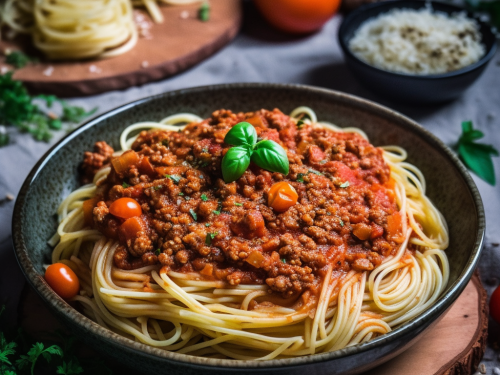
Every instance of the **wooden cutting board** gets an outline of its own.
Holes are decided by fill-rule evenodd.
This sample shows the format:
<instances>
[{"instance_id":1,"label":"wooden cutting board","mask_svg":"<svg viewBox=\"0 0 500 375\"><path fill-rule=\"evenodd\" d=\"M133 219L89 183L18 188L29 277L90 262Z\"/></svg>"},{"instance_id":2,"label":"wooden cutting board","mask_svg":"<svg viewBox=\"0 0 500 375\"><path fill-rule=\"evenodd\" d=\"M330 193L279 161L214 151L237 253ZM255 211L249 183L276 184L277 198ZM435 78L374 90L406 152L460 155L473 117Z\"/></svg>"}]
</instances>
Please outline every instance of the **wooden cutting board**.
<instances>
[{"instance_id":1,"label":"wooden cutting board","mask_svg":"<svg viewBox=\"0 0 500 375\"><path fill-rule=\"evenodd\" d=\"M160 6L165 20L162 24L154 24L144 10L135 10L144 16L146 24L146 37L140 37L134 48L125 54L109 59L72 62L49 62L43 60L43 55L33 49L29 38L19 38L13 41L0 41L0 49L23 50L29 55L40 58L40 63L29 65L15 72L14 77L24 82L31 91L56 94L63 97L92 95L113 90L123 89L162 79L187 69L211 55L228 43L235 37L241 25L242 13L240 0L210 0L210 18L206 23L198 20L198 11L200 3L178 6ZM9 66L5 64L5 58L2 54L0 58L0 68Z\"/></svg>"},{"instance_id":2,"label":"wooden cutting board","mask_svg":"<svg viewBox=\"0 0 500 375\"><path fill-rule=\"evenodd\" d=\"M488 319L487 318L487 295L477 275L474 276L464 291L442 320L428 332L414 345L397 357L382 365L362 375L466 375L474 373L485 351ZM53 336L49 334L57 329L62 329L55 317L49 311L36 293L26 285L19 308L19 317L21 326L25 331L36 339L43 340ZM109 358L107 363L114 373L124 375L140 375L135 371L131 373ZM87 347L81 347L79 353L86 357L97 355Z\"/></svg>"}]
</instances>

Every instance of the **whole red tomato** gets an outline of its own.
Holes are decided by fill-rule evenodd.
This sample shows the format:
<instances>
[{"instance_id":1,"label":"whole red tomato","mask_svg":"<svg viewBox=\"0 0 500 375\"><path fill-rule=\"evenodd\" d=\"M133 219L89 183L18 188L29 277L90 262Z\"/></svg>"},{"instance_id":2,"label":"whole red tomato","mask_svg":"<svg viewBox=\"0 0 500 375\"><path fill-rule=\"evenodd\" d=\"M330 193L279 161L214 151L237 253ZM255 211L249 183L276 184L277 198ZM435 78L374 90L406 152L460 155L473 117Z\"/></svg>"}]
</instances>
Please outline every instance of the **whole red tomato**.
<instances>
[{"instance_id":1,"label":"whole red tomato","mask_svg":"<svg viewBox=\"0 0 500 375\"><path fill-rule=\"evenodd\" d=\"M500 286L496 288L496 289L491 296L489 308L490 308L490 314L493 319L500 324Z\"/></svg>"},{"instance_id":2,"label":"whole red tomato","mask_svg":"<svg viewBox=\"0 0 500 375\"><path fill-rule=\"evenodd\" d=\"M267 20L276 27L287 32L299 34L312 32L320 29L325 22L336 12L340 4L341 0L254 0L255 4Z\"/></svg>"}]
</instances>

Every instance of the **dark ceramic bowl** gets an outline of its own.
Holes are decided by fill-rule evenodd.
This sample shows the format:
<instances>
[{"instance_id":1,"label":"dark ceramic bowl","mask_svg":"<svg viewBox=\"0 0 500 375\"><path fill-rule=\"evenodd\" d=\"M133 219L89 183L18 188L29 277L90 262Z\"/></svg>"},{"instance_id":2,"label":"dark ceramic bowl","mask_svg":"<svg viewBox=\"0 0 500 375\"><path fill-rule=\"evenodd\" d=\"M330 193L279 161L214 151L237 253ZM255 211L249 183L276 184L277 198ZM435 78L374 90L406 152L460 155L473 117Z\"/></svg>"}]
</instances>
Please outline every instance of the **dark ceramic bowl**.
<instances>
[{"instance_id":1,"label":"dark ceramic bowl","mask_svg":"<svg viewBox=\"0 0 500 375\"><path fill-rule=\"evenodd\" d=\"M234 84L187 89L163 94L131 103L95 118L68 135L56 145L41 159L28 176L18 196L13 217L13 239L17 259L28 281L52 310L73 332L95 348L118 359L121 363L147 373L164 374L265 374L350 374L371 368L399 354L413 343L430 327L437 322L457 298L468 283L479 258L484 232L484 212L478 191L467 171L454 154L438 139L415 122L389 109L368 101L338 92L304 86L265 84ZM432 307L404 325L372 341L333 352L296 358L265 361L241 361L201 358L164 351L128 339L103 328L84 316L55 294L43 279L43 265L50 262L51 249L46 243L56 230L56 210L62 199L78 186L77 167L85 150L90 150L96 141L104 140L117 147L120 134L126 125L140 121L157 120L177 112L192 112L207 118L215 109L226 108L235 111L251 111L262 108L279 108L287 113L299 105L314 107L319 119L332 122L344 127L357 126L364 130L374 145L397 144L407 149L409 156L408 161L416 165L426 176L429 196L446 218L449 226L451 242L447 251L451 267L450 280L445 292Z\"/></svg>"},{"instance_id":2,"label":"dark ceramic bowl","mask_svg":"<svg viewBox=\"0 0 500 375\"><path fill-rule=\"evenodd\" d=\"M433 103L449 101L458 97L480 76L495 53L496 47L496 39L490 27L468 12L468 18L474 18L480 24L481 42L485 47L486 54L477 62L458 70L443 74L427 75L415 75L391 72L372 66L355 56L348 47L350 41L360 25L369 19L396 8L421 9L430 3L434 10L450 14L462 11L464 9L447 3L431 1L407 0L398 0L394 1L386 1L362 6L345 17L338 33L338 39L348 65L358 80L370 90L387 98L398 102L419 103Z\"/></svg>"}]
</instances>

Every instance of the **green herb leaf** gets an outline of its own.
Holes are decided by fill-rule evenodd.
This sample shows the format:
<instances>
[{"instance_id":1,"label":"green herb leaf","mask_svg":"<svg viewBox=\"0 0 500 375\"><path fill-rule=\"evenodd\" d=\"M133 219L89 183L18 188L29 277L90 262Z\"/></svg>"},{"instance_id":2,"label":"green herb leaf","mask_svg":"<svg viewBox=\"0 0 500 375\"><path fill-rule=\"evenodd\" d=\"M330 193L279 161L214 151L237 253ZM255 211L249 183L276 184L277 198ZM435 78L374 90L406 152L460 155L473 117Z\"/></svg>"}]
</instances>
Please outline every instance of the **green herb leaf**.
<instances>
[{"instance_id":1,"label":"green herb leaf","mask_svg":"<svg viewBox=\"0 0 500 375\"><path fill-rule=\"evenodd\" d=\"M301 173L299 173L298 172L296 181L302 183L304 182L303 176L304 178L305 174Z\"/></svg>"},{"instance_id":2,"label":"green herb leaf","mask_svg":"<svg viewBox=\"0 0 500 375\"><path fill-rule=\"evenodd\" d=\"M37 62L38 60L34 58L31 58L22 52L20 51L13 51L6 56L6 58L5 62L8 64L12 65L16 68L19 69L24 67L30 62Z\"/></svg>"},{"instance_id":3,"label":"green herb leaf","mask_svg":"<svg viewBox=\"0 0 500 375\"><path fill-rule=\"evenodd\" d=\"M297 128L300 129L303 127L304 123L304 122L303 120L299 120L297 123Z\"/></svg>"},{"instance_id":4,"label":"green herb leaf","mask_svg":"<svg viewBox=\"0 0 500 375\"><path fill-rule=\"evenodd\" d=\"M286 264L286 260L287 259L283 258L281 260L282 263Z\"/></svg>"},{"instance_id":5,"label":"green herb leaf","mask_svg":"<svg viewBox=\"0 0 500 375\"><path fill-rule=\"evenodd\" d=\"M257 141L257 135L254 127L250 123L246 122L240 122L231 128L224 138L224 143L235 146L247 146L252 147Z\"/></svg>"},{"instance_id":6,"label":"green herb leaf","mask_svg":"<svg viewBox=\"0 0 500 375\"><path fill-rule=\"evenodd\" d=\"M248 148L239 146L230 148L224 157L223 157L221 166L223 178L226 183L232 182L236 180L241 177L248 167L250 163L250 156L251 152Z\"/></svg>"},{"instance_id":7,"label":"green herb leaf","mask_svg":"<svg viewBox=\"0 0 500 375\"><path fill-rule=\"evenodd\" d=\"M123 182L122 185L123 188L127 188L131 186L125 182Z\"/></svg>"},{"instance_id":8,"label":"green herb leaf","mask_svg":"<svg viewBox=\"0 0 500 375\"><path fill-rule=\"evenodd\" d=\"M236 203L233 204L236 206L243 206L243 204L241 203L236 202Z\"/></svg>"},{"instance_id":9,"label":"green herb leaf","mask_svg":"<svg viewBox=\"0 0 500 375\"><path fill-rule=\"evenodd\" d=\"M342 219L339 218L339 222L342 228L344 225L345 225Z\"/></svg>"},{"instance_id":10,"label":"green herb leaf","mask_svg":"<svg viewBox=\"0 0 500 375\"><path fill-rule=\"evenodd\" d=\"M180 196L184 196L184 193L183 192L179 192L178 196L179 195Z\"/></svg>"},{"instance_id":11,"label":"green herb leaf","mask_svg":"<svg viewBox=\"0 0 500 375\"><path fill-rule=\"evenodd\" d=\"M169 146L169 141L168 139L164 139L163 141L162 139L162 145L163 145L168 148Z\"/></svg>"},{"instance_id":12,"label":"green herb leaf","mask_svg":"<svg viewBox=\"0 0 500 375\"><path fill-rule=\"evenodd\" d=\"M17 347L17 344L14 342L7 342L7 341L3 333L4 332L0 332L0 362L6 363L10 365L11 365L11 363L8 358L8 356L15 354L15 350L13 349Z\"/></svg>"},{"instance_id":13,"label":"green herb leaf","mask_svg":"<svg viewBox=\"0 0 500 375\"><path fill-rule=\"evenodd\" d=\"M207 233L206 236L205 240L205 244L209 246L212 244L212 240L217 236L219 232L214 232L216 233Z\"/></svg>"},{"instance_id":14,"label":"green herb leaf","mask_svg":"<svg viewBox=\"0 0 500 375\"><path fill-rule=\"evenodd\" d=\"M222 212L219 210L216 210L212 211L215 215L218 215Z\"/></svg>"},{"instance_id":15,"label":"green herb leaf","mask_svg":"<svg viewBox=\"0 0 500 375\"><path fill-rule=\"evenodd\" d=\"M62 364L62 365L57 367L56 373L58 374L65 375L74 375L79 374L83 372L83 368L80 366L78 362L70 360L67 364L64 360Z\"/></svg>"},{"instance_id":16,"label":"green herb leaf","mask_svg":"<svg viewBox=\"0 0 500 375\"><path fill-rule=\"evenodd\" d=\"M263 140L255 145L254 150L251 156L251 161L257 165L262 168L274 172L278 172L287 175L289 172L289 162L285 150L277 143L271 140Z\"/></svg>"},{"instance_id":17,"label":"green herb leaf","mask_svg":"<svg viewBox=\"0 0 500 375\"><path fill-rule=\"evenodd\" d=\"M499 152L492 145L477 143L474 141L485 136L481 131L473 129L472 121L464 121L462 124L462 134L458 142L458 151L461 158L469 169L473 171L478 176L493 186L496 184L496 179L492 160L492 156L499 156Z\"/></svg>"},{"instance_id":18,"label":"green herb leaf","mask_svg":"<svg viewBox=\"0 0 500 375\"><path fill-rule=\"evenodd\" d=\"M210 227L211 224L209 223L205 223L205 224L206 227Z\"/></svg>"},{"instance_id":19,"label":"green herb leaf","mask_svg":"<svg viewBox=\"0 0 500 375\"><path fill-rule=\"evenodd\" d=\"M209 1L206 1L202 3L198 11L198 17L201 21L206 22L209 20L210 16L210 6L208 2Z\"/></svg>"},{"instance_id":20,"label":"green herb leaf","mask_svg":"<svg viewBox=\"0 0 500 375\"><path fill-rule=\"evenodd\" d=\"M65 101L61 101L63 108L63 114L61 118L63 122L64 121L74 123L79 123L85 118L92 115L97 111L97 107L89 111L85 111L85 109L81 107L73 106L68 105Z\"/></svg>"},{"instance_id":21,"label":"green herb leaf","mask_svg":"<svg viewBox=\"0 0 500 375\"><path fill-rule=\"evenodd\" d=\"M172 180L176 184L178 184L180 181L182 177L177 175L169 175L167 174L166 173L165 178L168 178Z\"/></svg>"},{"instance_id":22,"label":"green herb leaf","mask_svg":"<svg viewBox=\"0 0 500 375\"><path fill-rule=\"evenodd\" d=\"M347 181L343 183L338 187L342 188L346 188L350 186L350 183Z\"/></svg>"},{"instance_id":23,"label":"green herb leaf","mask_svg":"<svg viewBox=\"0 0 500 375\"><path fill-rule=\"evenodd\" d=\"M207 194L202 194L201 196L201 200L204 201L208 201L209 200L207 196L205 195Z\"/></svg>"},{"instance_id":24,"label":"green herb leaf","mask_svg":"<svg viewBox=\"0 0 500 375\"><path fill-rule=\"evenodd\" d=\"M157 256L161 254L161 250L160 249L156 249L155 254L156 256L157 254Z\"/></svg>"},{"instance_id":25,"label":"green herb leaf","mask_svg":"<svg viewBox=\"0 0 500 375\"><path fill-rule=\"evenodd\" d=\"M9 134L5 132L0 132L0 147L2 147L8 144L10 140Z\"/></svg>"},{"instance_id":26,"label":"green herb leaf","mask_svg":"<svg viewBox=\"0 0 500 375\"><path fill-rule=\"evenodd\" d=\"M192 209L189 210L189 211L194 220L197 221L197 216L196 212Z\"/></svg>"},{"instance_id":27,"label":"green herb leaf","mask_svg":"<svg viewBox=\"0 0 500 375\"><path fill-rule=\"evenodd\" d=\"M308 173L312 173L316 175L320 175L320 176L324 174L320 172L312 169L307 170L310 172Z\"/></svg>"},{"instance_id":28,"label":"green herb leaf","mask_svg":"<svg viewBox=\"0 0 500 375\"><path fill-rule=\"evenodd\" d=\"M154 190L157 191L163 188L163 186L161 185L156 185L158 186L154 186Z\"/></svg>"}]
</instances>

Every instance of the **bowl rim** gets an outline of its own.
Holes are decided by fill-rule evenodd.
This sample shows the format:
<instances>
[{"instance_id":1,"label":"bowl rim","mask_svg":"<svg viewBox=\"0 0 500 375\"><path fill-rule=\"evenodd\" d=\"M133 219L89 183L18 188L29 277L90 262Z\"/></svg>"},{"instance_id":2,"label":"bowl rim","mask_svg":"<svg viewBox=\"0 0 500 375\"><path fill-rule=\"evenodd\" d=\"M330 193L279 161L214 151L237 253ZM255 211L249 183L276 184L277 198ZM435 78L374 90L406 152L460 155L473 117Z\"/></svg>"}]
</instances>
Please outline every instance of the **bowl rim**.
<instances>
[{"instance_id":1,"label":"bowl rim","mask_svg":"<svg viewBox=\"0 0 500 375\"><path fill-rule=\"evenodd\" d=\"M210 85L170 91L130 102L92 118L64 137L48 150L30 171L21 188L16 200L12 221L12 236L14 252L19 265L28 282L50 308L57 314L62 314L83 330L114 346L120 346L121 350L132 352L151 359L200 369L221 370L251 370L294 367L329 361L374 349L380 344L389 343L436 319L448 309L466 287L478 263L483 245L485 230L485 214L480 194L473 180L459 159L447 146L428 130L409 118L380 104L345 93L306 85L294 84L252 83L235 83L231 84ZM397 122L395 125L409 130L424 139L454 165L459 175L464 181L475 205L478 222L478 226L474 246L465 267L457 279L439 299L425 311L396 329L371 341L331 352L284 359L239 361L198 357L171 352L134 341L104 328L82 314L53 292L44 279L35 269L28 254L21 228L22 211L31 186L50 158L68 143L90 128L115 115L146 103L164 98L168 99L195 93L212 93L237 90L286 90L296 92L310 92L390 120Z\"/></svg>"},{"instance_id":2,"label":"bowl rim","mask_svg":"<svg viewBox=\"0 0 500 375\"><path fill-rule=\"evenodd\" d=\"M348 14L343 20L338 32L338 40L342 50L347 57L366 67L376 70L379 73L388 76L405 78L406 79L428 81L442 79L447 79L465 75L487 64L494 57L498 43L493 42L491 46L481 58L476 62L456 70L445 73L431 74L421 75L390 71L370 64L364 61L353 53L347 45L349 41L345 40L346 29L353 20L364 12L372 9L381 8L388 8L378 14L381 14L398 8L402 9L408 7L404 4L415 4L420 3L422 8L426 7L426 4L436 4L454 9L454 12L466 12L468 18L473 19L478 23L480 27L484 27L489 35L495 40L495 35L492 30L492 27L462 7L453 4L440 1L430 0L423 1L413 0L387 0L363 5ZM374 17L368 17L360 24L356 30L365 22ZM449 13L440 9L439 12ZM486 35L482 35L483 41Z\"/></svg>"}]
</instances>

